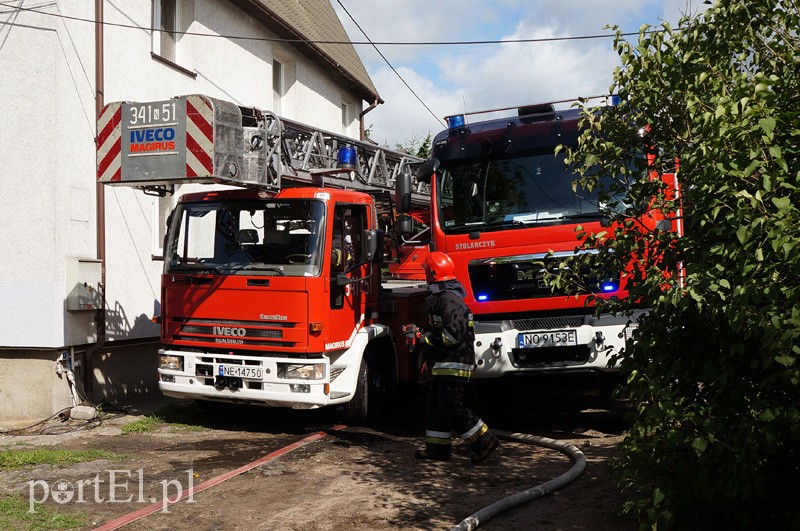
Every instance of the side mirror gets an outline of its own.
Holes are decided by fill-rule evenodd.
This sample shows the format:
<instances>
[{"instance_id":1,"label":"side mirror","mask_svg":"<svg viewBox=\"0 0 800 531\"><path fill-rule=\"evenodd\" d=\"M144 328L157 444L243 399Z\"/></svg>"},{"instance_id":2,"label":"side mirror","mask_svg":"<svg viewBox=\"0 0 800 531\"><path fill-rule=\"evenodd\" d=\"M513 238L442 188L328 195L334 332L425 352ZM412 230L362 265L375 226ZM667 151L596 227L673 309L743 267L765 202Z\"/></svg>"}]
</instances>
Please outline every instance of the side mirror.
<instances>
[{"instance_id":1,"label":"side mirror","mask_svg":"<svg viewBox=\"0 0 800 531\"><path fill-rule=\"evenodd\" d=\"M378 252L378 244L379 240L382 241L382 235L378 235L379 231L368 229L363 231L362 238L362 252L361 256L363 257L365 262L373 262L380 261L380 255Z\"/></svg>"},{"instance_id":2,"label":"side mirror","mask_svg":"<svg viewBox=\"0 0 800 531\"><path fill-rule=\"evenodd\" d=\"M411 174L406 172L402 172L397 176L395 186L395 204L396 208L399 213L406 213L410 211L411 207L411 195L412 191Z\"/></svg>"},{"instance_id":3,"label":"side mirror","mask_svg":"<svg viewBox=\"0 0 800 531\"><path fill-rule=\"evenodd\" d=\"M406 235L411 233L413 229L413 222L410 216L403 214L397 217L396 228L397 233Z\"/></svg>"},{"instance_id":4,"label":"side mirror","mask_svg":"<svg viewBox=\"0 0 800 531\"><path fill-rule=\"evenodd\" d=\"M440 162L437 158L433 157L423 163L417 168L416 173L416 181L424 183L430 183L432 175L439 169Z\"/></svg>"}]
</instances>

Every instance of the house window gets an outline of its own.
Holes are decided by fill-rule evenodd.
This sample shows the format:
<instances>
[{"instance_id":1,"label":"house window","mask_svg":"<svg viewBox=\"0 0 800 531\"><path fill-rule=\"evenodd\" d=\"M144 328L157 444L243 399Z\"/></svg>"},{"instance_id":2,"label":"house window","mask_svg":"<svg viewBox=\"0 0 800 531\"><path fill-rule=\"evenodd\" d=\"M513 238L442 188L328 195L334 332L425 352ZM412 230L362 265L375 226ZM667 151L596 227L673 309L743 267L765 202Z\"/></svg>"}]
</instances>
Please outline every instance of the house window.
<instances>
[{"instance_id":1,"label":"house window","mask_svg":"<svg viewBox=\"0 0 800 531\"><path fill-rule=\"evenodd\" d=\"M153 53L174 63L178 61L178 50L179 32L178 21L180 20L179 13L178 0L153 0L153 27L155 31L153 33Z\"/></svg>"},{"instance_id":2,"label":"house window","mask_svg":"<svg viewBox=\"0 0 800 531\"><path fill-rule=\"evenodd\" d=\"M276 114L281 114L281 101L284 95L284 75L283 64L277 60L273 60L272 67L273 100L273 112Z\"/></svg>"},{"instance_id":3,"label":"house window","mask_svg":"<svg viewBox=\"0 0 800 531\"><path fill-rule=\"evenodd\" d=\"M346 135L349 125L349 107L346 102L342 102L341 106L342 118L342 130Z\"/></svg>"}]
</instances>

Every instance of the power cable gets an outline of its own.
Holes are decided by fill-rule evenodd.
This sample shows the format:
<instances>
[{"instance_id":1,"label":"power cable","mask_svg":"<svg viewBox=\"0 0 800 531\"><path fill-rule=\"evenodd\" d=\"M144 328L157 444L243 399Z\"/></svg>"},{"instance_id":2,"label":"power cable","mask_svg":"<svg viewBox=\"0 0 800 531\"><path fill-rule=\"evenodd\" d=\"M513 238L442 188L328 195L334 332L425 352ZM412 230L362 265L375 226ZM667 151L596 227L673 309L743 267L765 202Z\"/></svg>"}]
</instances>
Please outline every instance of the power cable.
<instances>
[{"instance_id":1,"label":"power cable","mask_svg":"<svg viewBox=\"0 0 800 531\"><path fill-rule=\"evenodd\" d=\"M254 37L171 30L103 21L102 25L106 26L149 31L154 32L167 32L174 34L239 40L273 42L301 44L316 44L390 46L448 46L526 43L536 43L614 38L616 34L604 34L539 38L503 39L452 41L382 41L320 40L299 38L295 39L285 38ZM34 8L28 8L18 7L0 2L0 6L9 8L15 11L26 11L48 16L70 20L95 24L95 20L41 11ZM640 32L628 32L619 34L623 36L638 36ZM0 25L11 25L19 26L22 24L10 23L0 21ZM651 30L644 33L652 33L656 30Z\"/></svg>"},{"instance_id":2,"label":"power cable","mask_svg":"<svg viewBox=\"0 0 800 531\"><path fill-rule=\"evenodd\" d=\"M408 89L431 115L440 123L445 126L447 125L437 116L411 87L384 55L372 41L340 0L337 0L337 2L360 31L373 47L380 56Z\"/></svg>"}]
</instances>

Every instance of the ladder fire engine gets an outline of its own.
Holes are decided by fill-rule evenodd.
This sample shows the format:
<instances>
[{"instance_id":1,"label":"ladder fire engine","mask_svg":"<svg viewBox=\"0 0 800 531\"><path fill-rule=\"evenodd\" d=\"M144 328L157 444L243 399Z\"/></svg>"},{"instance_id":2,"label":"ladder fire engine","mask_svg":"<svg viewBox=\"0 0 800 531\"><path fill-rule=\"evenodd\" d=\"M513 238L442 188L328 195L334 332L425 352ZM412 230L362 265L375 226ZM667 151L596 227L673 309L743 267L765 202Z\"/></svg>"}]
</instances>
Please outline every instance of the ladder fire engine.
<instances>
[{"instance_id":1,"label":"ladder fire engine","mask_svg":"<svg viewBox=\"0 0 800 531\"><path fill-rule=\"evenodd\" d=\"M213 190L183 195L168 220L161 290L161 339L164 346L159 352L159 387L165 395L209 402L246 403L303 409L343 404L350 421L364 421L378 415L394 397L397 383L414 382L418 374L415 354L407 350L401 324L425 320L425 283L419 281L419 268L394 265L395 278L381 280L385 247L412 263L421 251L397 254L393 233L397 201L404 211L429 208L429 186L414 182L410 173L422 160L413 156L310 127L264 111L200 95L188 95L164 101L139 103L117 102L106 105L98 120L98 180L106 185L135 187L161 195L173 192L175 185L190 183L235 185L239 189ZM394 195L398 181L404 194Z\"/></svg>"}]
</instances>

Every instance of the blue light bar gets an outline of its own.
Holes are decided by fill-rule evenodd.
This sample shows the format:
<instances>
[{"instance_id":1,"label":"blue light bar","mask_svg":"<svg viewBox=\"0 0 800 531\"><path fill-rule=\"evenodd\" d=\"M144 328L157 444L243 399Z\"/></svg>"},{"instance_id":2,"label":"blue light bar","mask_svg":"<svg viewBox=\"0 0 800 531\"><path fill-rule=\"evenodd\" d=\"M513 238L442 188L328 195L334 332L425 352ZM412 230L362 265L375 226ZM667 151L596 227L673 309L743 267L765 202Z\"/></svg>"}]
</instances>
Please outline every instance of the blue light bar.
<instances>
[{"instance_id":1,"label":"blue light bar","mask_svg":"<svg viewBox=\"0 0 800 531\"><path fill-rule=\"evenodd\" d=\"M489 299L488 295L484 294L478 294L477 297L476 297L479 302L483 302L488 300Z\"/></svg>"},{"instance_id":2,"label":"blue light bar","mask_svg":"<svg viewBox=\"0 0 800 531\"><path fill-rule=\"evenodd\" d=\"M464 115L455 115L453 116L446 117L449 129L453 129L464 126L465 122Z\"/></svg>"},{"instance_id":3,"label":"blue light bar","mask_svg":"<svg viewBox=\"0 0 800 531\"><path fill-rule=\"evenodd\" d=\"M337 161L336 168L352 169L356 169L356 151L355 147L348 145L339 147L337 155Z\"/></svg>"}]
</instances>

